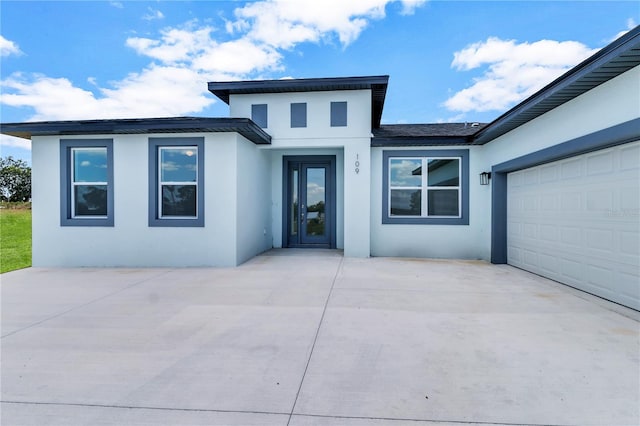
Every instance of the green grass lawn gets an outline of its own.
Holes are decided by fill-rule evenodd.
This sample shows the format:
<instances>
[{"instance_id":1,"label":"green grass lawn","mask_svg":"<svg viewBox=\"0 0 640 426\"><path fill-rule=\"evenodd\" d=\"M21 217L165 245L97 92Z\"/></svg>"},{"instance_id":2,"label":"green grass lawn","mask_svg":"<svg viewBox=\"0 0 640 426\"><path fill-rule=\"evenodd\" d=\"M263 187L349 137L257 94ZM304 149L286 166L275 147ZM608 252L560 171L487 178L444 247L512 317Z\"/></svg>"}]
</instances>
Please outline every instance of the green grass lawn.
<instances>
[{"instance_id":1,"label":"green grass lawn","mask_svg":"<svg viewBox=\"0 0 640 426\"><path fill-rule=\"evenodd\" d=\"M32 258L32 252L31 209L0 209L0 273L6 272L31 266Z\"/></svg>"}]
</instances>

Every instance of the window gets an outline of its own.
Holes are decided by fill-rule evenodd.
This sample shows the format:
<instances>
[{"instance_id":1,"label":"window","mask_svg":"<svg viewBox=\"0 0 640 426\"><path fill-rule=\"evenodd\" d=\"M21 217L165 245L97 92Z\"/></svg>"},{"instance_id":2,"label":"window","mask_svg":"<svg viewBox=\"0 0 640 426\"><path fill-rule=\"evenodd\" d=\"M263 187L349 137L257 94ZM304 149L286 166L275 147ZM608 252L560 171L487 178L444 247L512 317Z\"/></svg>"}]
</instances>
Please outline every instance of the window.
<instances>
[{"instance_id":1,"label":"window","mask_svg":"<svg viewBox=\"0 0 640 426\"><path fill-rule=\"evenodd\" d=\"M149 143L149 226L185 226L200 227L204 226L204 182L203 178L204 156L204 138L150 138Z\"/></svg>"},{"instance_id":2,"label":"window","mask_svg":"<svg viewBox=\"0 0 640 426\"><path fill-rule=\"evenodd\" d=\"M94 140L61 140L60 147L61 189L61 226L114 226L113 157L113 141L109 139L96 139Z\"/></svg>"},{"instance_id":3,"label":"window","mask_svg":"<svg viewBox=\"0 0 640 426\"><path fill-rule=\"evenodd\" d=\"M347 102L331 102L331 127L340 127L347 126Z\"/></svg>"},{"instance_id":4,"label":"window","mask_svg":"<svg viewBox=\"0 0 640 426\"><path fill-rule=\"evenodd\" d=\"M291 128L302 128L307 127L307 103L291 103Z\"/></svg>"},{"instance_id":5,"label":"window","mask_svg":"<svg viewBox=\"0 0 640 426\"><path fill-rule=\"evenodd\" d=\"M423 151L384 151L383 156L383 177L384 181L383 214L383 223L412 224L452 224L465 225L469 224L468 213L468 150L425 150Z\"/></svg>"},{"instance_id":6,"label":"window","mask_svg":"<svg viewBox=\"0 0 640 426\"><path fill-rule=\"evenodd\" d=\"M256 124L262 128L267 128L268 120L267 108L267 104L253 104L251 111L251 118Z\"/></svg>"}]
</instances>

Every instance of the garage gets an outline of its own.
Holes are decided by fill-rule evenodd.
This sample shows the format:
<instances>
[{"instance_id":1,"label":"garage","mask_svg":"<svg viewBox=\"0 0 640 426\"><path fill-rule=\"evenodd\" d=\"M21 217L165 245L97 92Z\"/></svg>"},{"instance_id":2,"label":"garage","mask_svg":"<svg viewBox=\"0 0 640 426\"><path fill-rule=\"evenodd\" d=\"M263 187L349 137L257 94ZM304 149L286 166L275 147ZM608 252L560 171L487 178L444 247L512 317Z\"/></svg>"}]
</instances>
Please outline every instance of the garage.
<instances>
[{"instance_id":1,"label":"garage","mask_svg":"<svg viewBox=\"0 0 640 426\"><path fill-rule=\"evenodd\" d=\"M507 173L507 263L512 265L640 311L640 140Z\"/></svg>"}]
</instances>

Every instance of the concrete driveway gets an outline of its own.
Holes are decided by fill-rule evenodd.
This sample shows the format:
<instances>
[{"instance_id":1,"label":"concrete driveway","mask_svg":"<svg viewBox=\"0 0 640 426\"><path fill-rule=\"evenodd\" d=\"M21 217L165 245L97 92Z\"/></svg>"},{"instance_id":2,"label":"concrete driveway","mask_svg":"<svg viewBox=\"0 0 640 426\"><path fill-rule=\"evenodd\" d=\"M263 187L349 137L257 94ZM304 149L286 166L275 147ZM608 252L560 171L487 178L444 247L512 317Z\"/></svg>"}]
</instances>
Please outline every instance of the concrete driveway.
<instances>
[{"instance_id":1,"label":"concrete driveway","mask_svg":"<svg viewBox=\"0 0 640 426\"><path fill-rule=\"evenodd\" d=\"M345 259L336 251L273 250L235 269L27 269L2 275L1 418L2 425L132 425L183 424L208 425L399 425L468 424L635 425L640 424L640 324L636 313L509 266L473 261L449 261L381 258Z\"/></svg>"}]
</instances>

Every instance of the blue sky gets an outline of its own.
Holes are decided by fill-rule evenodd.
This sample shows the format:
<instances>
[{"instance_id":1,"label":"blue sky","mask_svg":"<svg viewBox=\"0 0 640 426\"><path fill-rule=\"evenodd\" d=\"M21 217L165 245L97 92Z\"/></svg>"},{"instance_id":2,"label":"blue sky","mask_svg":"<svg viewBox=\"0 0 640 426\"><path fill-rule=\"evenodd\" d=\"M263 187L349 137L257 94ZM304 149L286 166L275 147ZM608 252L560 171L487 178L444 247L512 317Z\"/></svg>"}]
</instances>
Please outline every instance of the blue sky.
<instances>
[{"instance_id":1,"label":"blue sky","mask_svg":"<svg viewBox=\"0 0 640 426\"><path fill-rule=\"evenodd\" d=\"M306 0L212 1L67 1L4 1L0 1L0 113L2 122L172 116L228 116L228 106L206 91L206 82L221 80L299 78L390 74L390 79L382 123L488 122L640 22L640 8L635 1L528 2L508 1ZM4 136L0 137L1 154L30 160L29 142Z\"/></svg>"}]
</instances>

